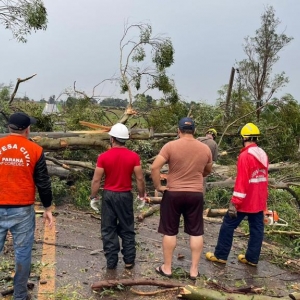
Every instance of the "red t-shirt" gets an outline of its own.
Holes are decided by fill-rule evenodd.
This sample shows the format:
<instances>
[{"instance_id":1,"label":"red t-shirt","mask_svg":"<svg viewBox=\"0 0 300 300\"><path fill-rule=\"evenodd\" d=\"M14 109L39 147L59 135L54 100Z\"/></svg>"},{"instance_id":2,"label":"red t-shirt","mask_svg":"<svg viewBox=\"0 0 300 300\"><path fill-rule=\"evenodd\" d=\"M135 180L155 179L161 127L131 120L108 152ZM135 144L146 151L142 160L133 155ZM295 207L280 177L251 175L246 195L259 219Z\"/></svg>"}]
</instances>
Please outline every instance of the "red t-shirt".
<instances>
[{"instance_id":1,"label":"red t-shirt","mask_svg":"<svg viewBox=\"0 0 300 300\"><path fill-rule=\"evenodd\" d=\"M99 155L97 162L97 167L104 169L105 176L104 187L105 190L115 191L120 192L131 191L132 187L132 176L135 166L140 166L140 158L138 154L126 148L121 148L115 147Z\"/></svg>"}]
</instances>

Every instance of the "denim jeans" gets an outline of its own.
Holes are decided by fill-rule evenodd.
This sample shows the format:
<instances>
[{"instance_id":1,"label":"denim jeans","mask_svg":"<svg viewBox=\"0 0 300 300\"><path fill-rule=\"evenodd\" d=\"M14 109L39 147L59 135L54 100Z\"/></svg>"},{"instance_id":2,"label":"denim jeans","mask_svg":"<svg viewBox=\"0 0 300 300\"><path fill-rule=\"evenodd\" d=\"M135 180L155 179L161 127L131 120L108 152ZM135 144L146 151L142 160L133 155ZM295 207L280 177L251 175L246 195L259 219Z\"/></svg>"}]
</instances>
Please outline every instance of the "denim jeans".
<instances>
[{"instance_id":1,"label":"denim jeans","mask_svg":"<svg viewBox=\"0 0 300 300\"><path fill-rule=\"evenodd\" d=\"M15 260L14 292L14 300L25 300L28 292L27 288L27 284L30 273L31 265L31 257L35 228L35 216L34 205L29 206L12 208L4 208L0 207L0 252L3 250L7 232L9 229L13 237L13 241Z\"/></svg>"},{"instance_id":2,"label":"denim jeans","mask_svg":"<svg viewBox=\"0 0 300 300\"><path fill-rule=\"evenodd\" d=\"M263 217L264 219L263 211L256 213L248 213L238 212L236 218L232 218L226 213L223 220L220 230L217 245L214 254L218 259L227 260L229 254L232 246L233 238L234 231L241 222L247 215L248 219L250 233L250 236L246 253L245 258L250 262L257 264L259 259L264 233L264 226Z\"/></svg>"}]
</instances>

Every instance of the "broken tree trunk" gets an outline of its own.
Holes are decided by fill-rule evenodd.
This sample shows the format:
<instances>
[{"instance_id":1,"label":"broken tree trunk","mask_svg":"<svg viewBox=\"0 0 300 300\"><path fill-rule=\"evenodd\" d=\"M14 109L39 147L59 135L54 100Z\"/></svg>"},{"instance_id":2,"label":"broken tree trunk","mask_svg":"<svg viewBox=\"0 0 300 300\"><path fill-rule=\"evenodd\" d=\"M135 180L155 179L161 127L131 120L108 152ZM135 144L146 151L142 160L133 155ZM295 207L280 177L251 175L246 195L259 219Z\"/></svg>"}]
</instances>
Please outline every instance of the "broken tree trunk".
<instances>
[{"instance_id":1,"label":"broken tree trunk","mask_svg":"<svg viewBox=\"0 0 300 300\"><path fill-rule=\"evenodd\" d=\"M139 214L137 218L138 220L139 221L145 220L143 219L149 216L150 216L156 212L160 210L160 204L158 204L153 206L145 212Z\"/></svg>"},{"instance_id":2,"label":"broken tree trunk","mask_svg":"<svg viewBox=\"0 0 300 300\"><path fill-rule=\"evenodd\" d=\"M109 145L108 142L110 138L107 132L103 132L103 130L91 130L89 131L81 131L59 132L31 132L30 137L31 139L42 147L43 147L44 151L50 151L63 150L67 148L72 150L89 149L98 149L102 151L106 151ZM137 140L146 140L159 137L176 137L176 133L161 133L155 134L152 130L144 129L132 129L130 132L130 139ZM8 135L8 132L4 134L0 134L0 138Z\"/></svg>"},{"instance_id":3,"label":"broken tree trunk","mask_svg":"<svg viewBox=\"0 0 300 300\"><path fill-rule=\"evenodd\" d=\"M273 297L261 295L247 295L232 293L228 293L223 291L221 292L206 288L196 287L198 286L191 286L189 285L182 288L180 288L180 294L176 297L180 298L194 300L249 300L272 300L275 298ZM289 299L299 299L297 298L290 298L291 296L290 297L286 297L280 298L284 300Z\"/></svg>"},{"instance_id":4,"label":"broken tree trunk","mask_svg":"<svg viewBox=\"0 0 300 300\"><path fill-rule=\"evenodd\" d=\"M91 287L94 290L102 290L100 289L115 287L119 285L128 286L143 285L158 286L168 288L178 287L182 287L185 286L184 284L167 280L163 280L145 279L121 279L117 280L106 280L93 283Z\"/></svg>"},{"instance_id":5,"label":"broken tree trunk","mask_svg":"<svg viewBox=\"0 0 300 300\"><path fill-rule=\"evenodd\" d=\"M226 213L228 209L213 209L209 208L207 213L207 217L213 217L224 216Z\"/></svg>"}]
</instances>

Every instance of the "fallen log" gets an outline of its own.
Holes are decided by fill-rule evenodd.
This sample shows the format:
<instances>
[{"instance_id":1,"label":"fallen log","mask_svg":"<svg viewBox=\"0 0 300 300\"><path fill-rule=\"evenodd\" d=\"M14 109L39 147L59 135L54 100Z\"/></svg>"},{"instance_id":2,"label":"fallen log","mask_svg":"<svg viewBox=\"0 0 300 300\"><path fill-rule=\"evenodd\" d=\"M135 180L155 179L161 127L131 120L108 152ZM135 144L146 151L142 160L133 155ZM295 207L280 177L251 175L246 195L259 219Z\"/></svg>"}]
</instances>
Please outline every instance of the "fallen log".
<instances>
[{"instance_id":1,"label":"fallen log","mask_svg":"<svg viewBox=\"0 0 300 300\"><path fill-rule=\"evenodd\" d=\"M213 217L224 216L226 213L228 209L213 209L209 208L207 212L207 217Z\"/></svg>"},{"instance_id":2,"label":"fallen log","mask_svg":"<svg viewBox=\"0 0 300 300\"><path fill-rule=\"evenodd\" d=\"M145 218L150 216L156 212L160 210L160 204L158 204L153 206L145 212L139 214L137 218L139 222L140 221L143 221L144 219Z\"/></svg>"},{"instance_id":3,"label":"fallen log","mask_svg":"<svg viewBox=\"0 0 300 300\"><path fill-rule=\"evenodd\" d=\"M173 291L178 291L178 287L174 287L176 288L172 288L159 290L149 292L139 291L132 288L129 290L133 293L137 295L144 296L153 296L159 294L168 292Z\"/></svg>"},{"instance_id":4,"label":"fallen log","mask_svg":"<svg viewBox=\"0 0 300 300\"><path fill-rule=\"evenodd\" d=\"M289 293L289 297L293 300L300 300L300 293L299 292L295 292L290 294Z\"/></svg>"},{"instance_id":5,"label":"fallen log","mask_svg":"<svg viewBox=\"0 0 300 300\"><path fill-rule=\"evenodd\" d=\"M147 197L146 199L146 203L153 204L160 204L162 199L162 197Z\"/></svg>"},{"instance_id":6,"label":"fallen log","mask_svg":"<svg viewBox=\"0 0 300 300\"><path fill-rule=\"evenodd\" d=\"M250 300L273 300L274 298L275 297L260 295L247 295L232 293L228 293L223 291L221 292L210 289L193 286L190 285L180 288L180 294L176 297L180 298L194 300ZM300 293L293 294L295 295L290 294L289 296L280 298L284 300L289 299L299 300L300 298L294 298L300 295ZM292 299L291 295L294 297Z\"/></svg>"},{"instance_id":7,"label":"fallen log","mask_svg":"<svg viewBox=\"0 0 300 300\"><path fill-rule=\"evenodd\" d=\"M106 288L108 288L117 287L118 285L129 286L143 285L158 286L166 288L182 287L186 286L183 284L178 282L174 282L167 280L144 279L143 279L120 279L116 280L109 280L99 281L92 284L91 287L94 290L100 290Z\"/></svg>"}]
</instances>

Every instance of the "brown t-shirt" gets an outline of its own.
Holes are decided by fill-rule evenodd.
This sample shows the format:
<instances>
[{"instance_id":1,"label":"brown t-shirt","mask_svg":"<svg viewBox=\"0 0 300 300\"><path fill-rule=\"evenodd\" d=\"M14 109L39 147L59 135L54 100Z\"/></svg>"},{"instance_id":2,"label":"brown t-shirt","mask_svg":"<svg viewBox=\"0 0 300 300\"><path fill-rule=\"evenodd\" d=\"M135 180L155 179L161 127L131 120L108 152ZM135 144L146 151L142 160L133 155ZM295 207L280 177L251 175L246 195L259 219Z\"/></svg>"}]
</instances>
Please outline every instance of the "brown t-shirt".
<instances>
[{"instance_id":1,"label":"brown t-shirt","mask_svg":"<svg viewBox=\"0 0 300 300\"><path fill-rule=\"evenodd\" d=\"M203 172L206 165L212 162L212 155L209 147L206 145L193 138L193 139L182 137L177 140L171 141L164 145L159 154L165 158L169 166L169 171L167 179L167 186L170 191L180 191L203 192Z\"/></svg>"},{"instance_id":2,"label":"brown t-shirt","mask_svg":"<svg viewBox=\"0 0 300 300\"><path fill-rule=\"evenodd\" d=\"M218 146L216 142L212 139L208 137L200 137L196 139L207 145L210 149L212 153L213 161L217 161L218 155Z\"/></svg>"}]
</instances>

